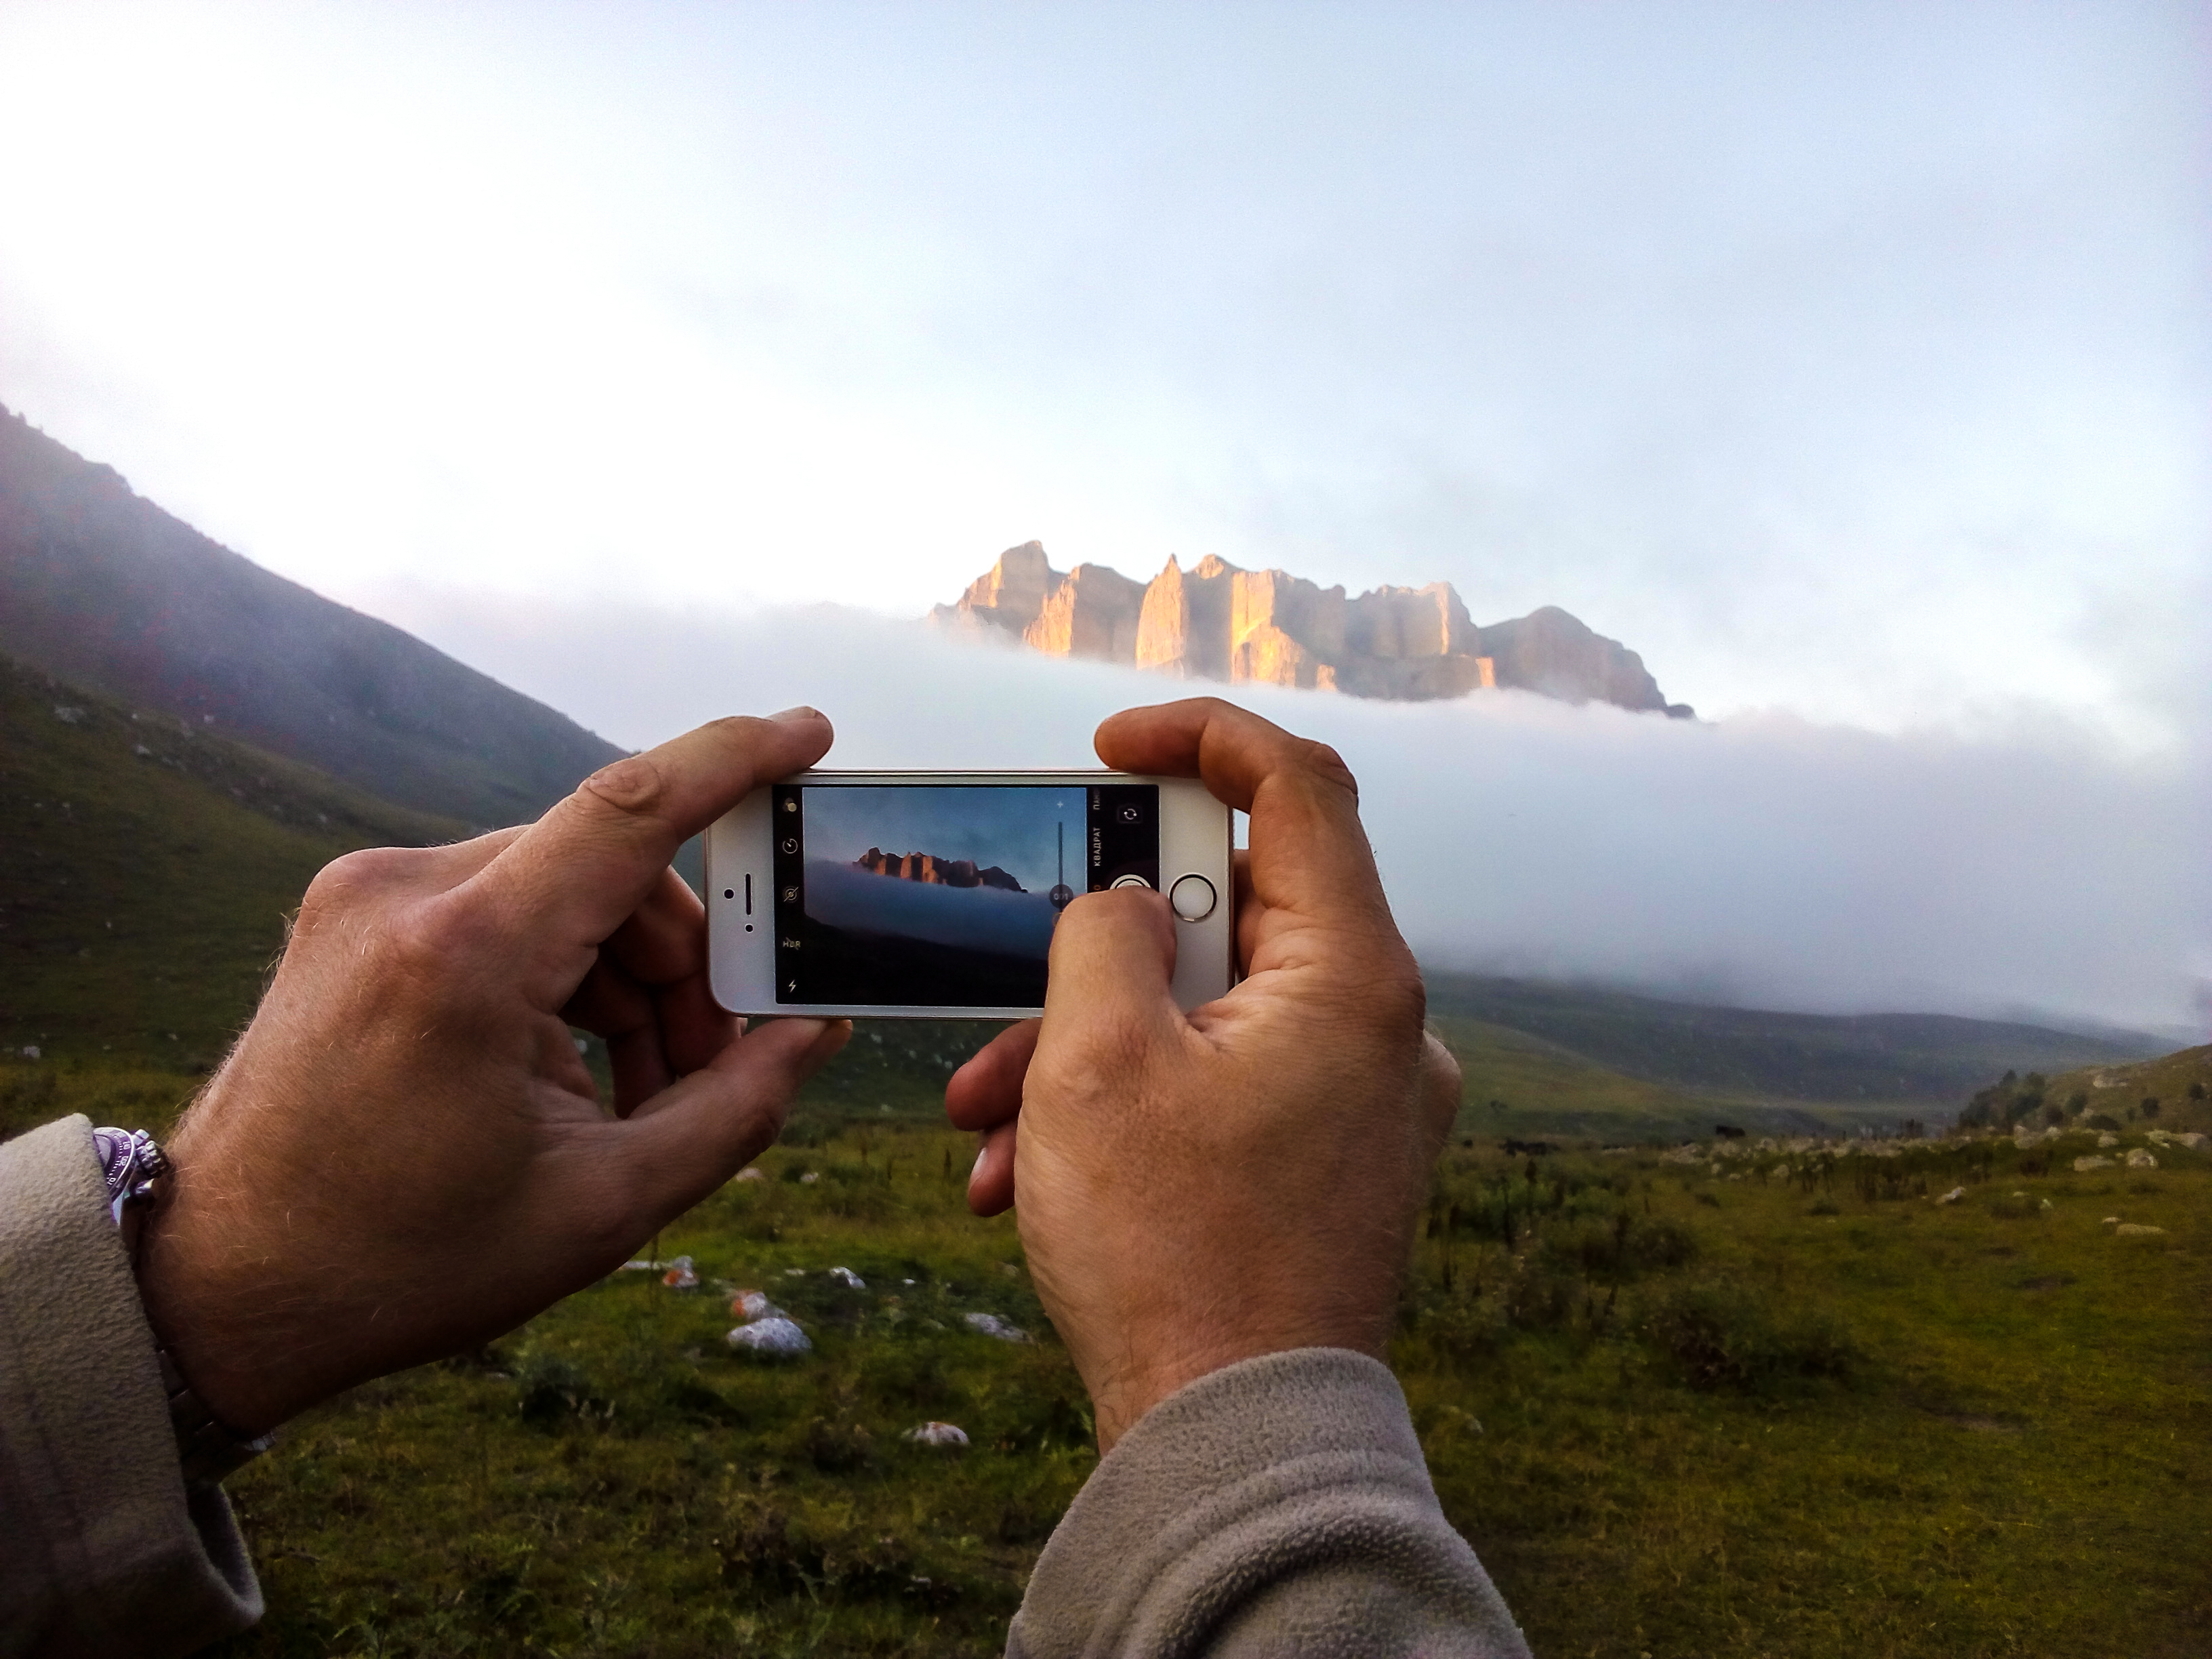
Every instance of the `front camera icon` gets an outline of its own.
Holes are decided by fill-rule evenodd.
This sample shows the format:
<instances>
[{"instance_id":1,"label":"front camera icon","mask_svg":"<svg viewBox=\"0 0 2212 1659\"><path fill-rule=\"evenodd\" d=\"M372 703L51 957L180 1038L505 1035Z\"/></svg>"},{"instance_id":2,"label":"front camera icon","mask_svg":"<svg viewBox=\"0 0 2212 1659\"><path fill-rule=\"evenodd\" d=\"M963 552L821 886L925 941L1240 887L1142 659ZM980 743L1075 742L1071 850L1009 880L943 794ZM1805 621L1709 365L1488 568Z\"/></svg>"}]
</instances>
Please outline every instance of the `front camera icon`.
<instances>
[{"instance_id":1,"label":"front camera icon","mask_svg":"<svg viewBox=\"0 0 2212 1659\"><path fill-rule=\"evenodd\" d=\"M1139 822L1141 815L1139 808L1134 805L1124 805L1120 810L1121 822L1132 824Z\"/></svg>"}]
</instances>

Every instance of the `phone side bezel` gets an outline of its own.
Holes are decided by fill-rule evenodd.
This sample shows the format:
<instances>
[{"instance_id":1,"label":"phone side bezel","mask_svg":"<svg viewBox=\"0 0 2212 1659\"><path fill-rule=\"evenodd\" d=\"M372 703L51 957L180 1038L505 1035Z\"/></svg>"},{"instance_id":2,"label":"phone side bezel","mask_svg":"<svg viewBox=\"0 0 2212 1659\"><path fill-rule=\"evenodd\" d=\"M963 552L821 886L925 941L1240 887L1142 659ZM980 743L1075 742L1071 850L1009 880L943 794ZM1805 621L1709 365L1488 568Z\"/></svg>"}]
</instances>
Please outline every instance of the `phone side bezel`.
<instances>
[{"instance_id":1,"label":"phone side bezel","mask_svg":"<svg viewBox=\"0 0 2212 1659\"><path fill-rule=\"evenodd\" d=\"M1160 787L1160 858L1164 890L1185 873L1200 873L1212 882L1219 898L1212 915L1198 923L1176 921L1177 958L1173 984L1176 1003L1187 1011L1225 994L1234 982L1232 841L1233 815L1195 780L1121 773L1102 769L1036 770L809 770L775 781L803 785L1091 785L1111 779ZM709 827L704 838L710 993L725 1011L750 1018L791 1016L899 1019L1022 1019L1039 1015L1040 1007L779 1004L774 995L774 912L770 865L769 785L763 785ZM749 919L742 911L745 876L752 877L756 908Z\"/></svg>"}]
</instances>

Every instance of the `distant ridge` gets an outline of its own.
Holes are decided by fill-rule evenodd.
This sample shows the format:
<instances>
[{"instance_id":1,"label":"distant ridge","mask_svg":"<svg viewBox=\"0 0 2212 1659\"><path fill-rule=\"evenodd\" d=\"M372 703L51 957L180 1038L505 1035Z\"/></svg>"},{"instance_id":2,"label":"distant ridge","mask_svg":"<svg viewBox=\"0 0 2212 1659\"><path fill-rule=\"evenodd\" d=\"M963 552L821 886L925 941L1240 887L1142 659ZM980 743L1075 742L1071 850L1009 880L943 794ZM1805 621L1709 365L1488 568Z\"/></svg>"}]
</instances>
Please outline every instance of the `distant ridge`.
<instances>
[{"instance_id":1,"label":"distant ridge","mask_svg":"<svg viewBox=\"0 0 2212 1659\"><path fill-rule=\"evenodd\" d=\"M2088 1036L2031 1024L1929 1014L1816 1015L1680 1003L1623 992L1545 981L1480 976L1431 969L1425 973L1431 1015L1472 1019L1523 1033L1643 1082L1741 1099L1916 1106L1946 1114L2008 1069L2057 1073L2080 1066L2123 1065L2164 1054L2172 1045L2154 1035L2128 1032Z\"/></svg>"},{"instance_id":2,"label":"distant ridge","mask_svg":"<svg viewBox=\"0 0 2212 1659\"><path fill-rule=\"evenodd\" d=\"M1522 617L1478 627L1448 581L1418 588L1384 586L1350 598L1341 586L1327 588L1281 570L1248 571L1210 555L1186 571L1175 557L1147 584L1098 564L1082 563L1065 574L1052 569L1041 542L1010 549L952 605L936 606L927 620L949 630L1009 634L1043 653L1128 663L1175 678L1276 684L1389 700L1434 700L1500 688L1688 718L1692 709L1668 702L1638 655L1555 606Z\"/></svg>"},{"instance_id":3,"label":"distant ridge","mask_svg":"<svg viewBox=\"0 0 2212 1659\"><path fill-rule=\"evenodd\" d=\"M624 752L555 711L465 666L400 630L328 600L229 551L134 493L112 467L87 460L0 407L0 650L58 678L240 737L276 753L309 763L387 800L483 828L532 820L591 772Z\"/></svg>"}]
</instances>

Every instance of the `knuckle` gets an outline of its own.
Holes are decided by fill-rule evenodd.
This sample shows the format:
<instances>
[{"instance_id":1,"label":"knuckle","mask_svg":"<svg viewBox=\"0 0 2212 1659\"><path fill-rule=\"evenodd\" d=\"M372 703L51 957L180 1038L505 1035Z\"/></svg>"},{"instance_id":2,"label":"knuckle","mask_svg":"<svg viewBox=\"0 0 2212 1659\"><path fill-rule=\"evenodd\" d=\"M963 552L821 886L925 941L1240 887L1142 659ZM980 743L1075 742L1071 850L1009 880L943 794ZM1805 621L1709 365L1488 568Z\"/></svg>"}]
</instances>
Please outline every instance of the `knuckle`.
<instances>
[{"instance_id":1,"label":"knuckle","mask_svg":"<svg viewBox=\"0 0 2212 1659\"><path fill-rule=\"evenodd\" d=\"M1356 777L1339 752L1331 744L1306 739L1302 757L1305 768L1321 781L1345 790L1357 802L1359 792Z\"/></svg>"},{"instance_id":2,"label":"knuckle","mask_svg":"<svg viewBox=\"0 0 2212 1659\"><path fill-rule=\"evenodd\" d=\"M474 956L487 931L477 907L448 894L395 909L379 919L373 951L385 968L414 980L429 980L449 975L456 963Z\"/></svg>"},{"instance_id":3,"label":"knuckle","mask_svg":"<svg viewBox=\"0 0 2212 1659\"><path fill-rule=\"evenodd\" d=\"M611 763L586 777L577 787L576 798L589 803L606 806L626 817L650 817L655 815L667 795L667 781L650 756L640 753Z\"/></svg>"},{"instance_id":4,"label":"knuckle","mask_svg":"<svg viewBox=\"0 0 2212 1659\"><path fill-rule=\"evenodd\" d=\"M410 877L424 856L417 848L373 848L349 853L325 866L310 881L301 902L297 931L305 933L381 903Z\"/></svg>"}]
</instances>

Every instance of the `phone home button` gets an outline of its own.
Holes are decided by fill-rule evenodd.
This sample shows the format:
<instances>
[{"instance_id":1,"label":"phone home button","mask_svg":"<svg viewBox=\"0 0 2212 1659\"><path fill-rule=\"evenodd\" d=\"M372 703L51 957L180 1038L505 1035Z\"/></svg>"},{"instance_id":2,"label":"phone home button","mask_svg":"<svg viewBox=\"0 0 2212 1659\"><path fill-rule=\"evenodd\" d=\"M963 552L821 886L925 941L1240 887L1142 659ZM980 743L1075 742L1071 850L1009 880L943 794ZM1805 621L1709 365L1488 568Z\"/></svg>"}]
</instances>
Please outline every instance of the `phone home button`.
<instances>
[{"instance_id":1,"label":"phone home button","mask_svg":"<svg viewBox=\"0 0 2212 1659\"><path fill-rule=\"evenodd\" d=\"M1218 902L1214 885L1202 875L1190 873L1177 878L1170 892L1170 905L1176 915L1185 922L1194 923L1204 920L1212 913Z\"/></svg>"},{"instance_id":2,"label":"phone home button","mask_svg":"<svg viewBox=\"0 0 2212 1659\"><path fill-rule=\"evenodd\" d=\"M1133 888L1147 889L1152 884L1143 877L1132 872L1115 878L1110 884L1111 888L1116 890Z\"/></svg>"}]
</instances>

